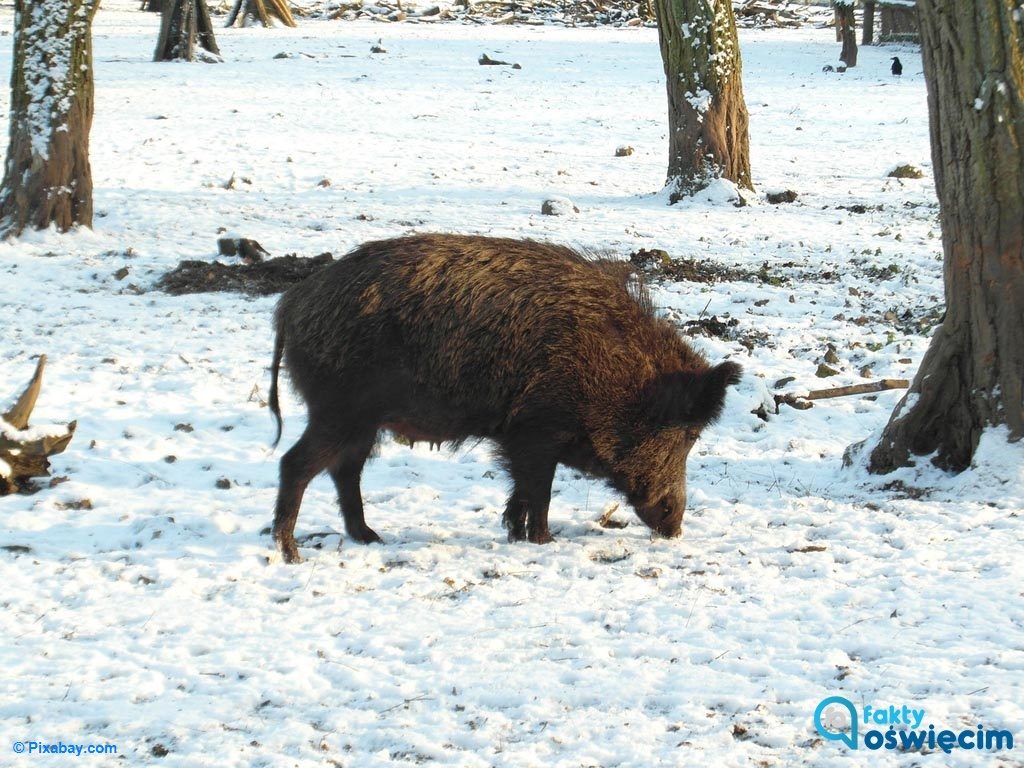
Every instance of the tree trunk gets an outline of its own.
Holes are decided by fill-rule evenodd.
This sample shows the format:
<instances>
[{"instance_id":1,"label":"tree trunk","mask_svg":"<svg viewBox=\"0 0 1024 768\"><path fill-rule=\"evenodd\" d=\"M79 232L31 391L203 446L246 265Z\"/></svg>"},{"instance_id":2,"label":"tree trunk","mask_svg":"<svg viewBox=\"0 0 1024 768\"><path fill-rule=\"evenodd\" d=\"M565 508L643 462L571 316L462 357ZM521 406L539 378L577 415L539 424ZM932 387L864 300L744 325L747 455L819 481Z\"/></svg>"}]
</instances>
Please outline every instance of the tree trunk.
<instances>
[{"instance_id":1,"label":"tree trunk","mask_svg":"<svg viewBox=\"0 0 1024 768\"><path fill-rule=\"evenodd\" d=\"M225 27L231 27L239 18L242 26L247 26L251 23L257 22L266 27L272 27L272 18L276 18L286 26L291 27L297 26L286 0L235 0L234 5L225 23Z\"/></svg>"},{"instance_id":2,"label":"tree trunk","mask_svg":"<svg viewBox=\"0 0 1024 768\"><path fill-rule=\"evenodd\" d=\"M853 0L836 0L836 9L838 30L842 43L840 59L849 68L855 67L857 63L857 56L858 52L856 39L855 18Z\"/></svg>"},{"instance_id":3,"label":"tree trunk","mask_svg":"<svg viewBox=\"0 0 1024 768\"><path fill-rule=\"evenodd\" d=\"M93 113L93 75L90 28L99 0L15 0L14 58L11 76L11 101L9 137L4 177L0 191L0 237L17 236L27 227L43 229L53 224L62 232L76 225L91 226L93 212L91 171L89 161L89 136Z\"/></svg>"},{"instance_id":4,"label":"tree trunk","mask_svg":"<svg viewBox=\"0 0 1024 768\"><path fill-rule=\"evenodd\" d=\"M919 0L923 61L928 93L932 152L943 234L946 317L937 329L907 396L898 404L870 458L870 471L882 473L911 464L911 455L931 455L937 466L958 472L969 466L984 428L1005 424L1011 441L1024 437L1024 154L1024 23L1015 0L977 0L971 4L946 0Z\"/></svg>"},{"instance_id":5,"label":"tree trunk","mask_svg":"<svg viewBox=\"0 0 1024 768\"><path fill-rule=\"evenodd\" d=\"M862 45L872 45L874 34L874 23L876 4L875 0L866 0L864 4L863 29L862 32Z\"/></svg>"},{"instance_id":6,"label":"tree trunk","mask_svg":"<svg viewBox=\"0 0 1024 768\"><path fill-rule=\"evenodd\" d=\"M669 157L666 183L672 203L705 187L716 178L725 178L744 188L751 189L747 108L743 97L741 59L731 0L655 0L660 44L667 85L669 122Z\"/></svg>"},{"instance_id":7,"label":"tree trunk","mask_svg":"<svg viewBox=\"0 0 1024 768\"><path fill-rule=\"evenodd\" d=\"M179 60L192 61L195 57L195 48L196 42L214 57L206 60L219 60L219 49L215 40L209 11L204 0L163 0L162 23L153 61L166 61Z\"/></svg>"}]
</instances>

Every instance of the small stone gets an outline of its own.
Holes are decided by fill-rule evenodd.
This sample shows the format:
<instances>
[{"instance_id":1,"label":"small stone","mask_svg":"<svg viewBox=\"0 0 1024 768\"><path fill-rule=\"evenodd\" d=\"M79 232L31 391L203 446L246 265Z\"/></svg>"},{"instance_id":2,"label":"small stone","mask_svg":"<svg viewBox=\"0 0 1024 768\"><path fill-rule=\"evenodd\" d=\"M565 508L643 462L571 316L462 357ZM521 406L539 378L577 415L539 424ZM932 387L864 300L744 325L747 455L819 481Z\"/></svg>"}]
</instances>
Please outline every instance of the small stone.
<instances>
[{"instance_id":1,"label":"small stone","mask_svg":"<svg viewBox=\"0 0 1024 768\"><path fill-rule=\"evenodd\" d=\"M113 276L117 280L122 280L127 277L130 271L129 267L125 266L116 271Z\"/></svg>"},{"instance_id":2,"label":"small stone","mask_svg":"<svg viewBox=\"0 0 1024 768\"><path fill-rule=\"evenodd\" d=\"M824 357L825 362L834 365L839 364L840 360L836 350L833 345L829 344Z\"/></svg>"},{"instance_id":3,"label":"small stone","mask_svg":"<svg viewBox=\"0 0 1024 768\"><path fill-rule=\"evenodd\" d=\"M545 215L563 216L581 212L580 210L572 201L567 198L561 197L553 197L544 201L542 205L541 213Z\"/></svg>"},{"instance_id":4,"label":"small stone","mask_svg":"<svg viewBox=\"0 0 1024 768\"><path fill-rule=\"evenodd\" d=\"M615 149L615 157L624 157L632 155L634 152L634 147L627 145L621 145Z\"/></svg>"},{"instance_id":5,"label":"small stone","mask_svg":"<svg viewBox=\"0 0 1024 768\"><path fill-rule=\"evenodd\" d=\"M215 486L219 489L230 489L232 484L230 480L225 477L221 477L215 482Z\"/></svg>"},{"instance_id":6,"label":"small stone","mask_svg":"<svg viewBox=\"0 0 1024 768\"><path fill-rule=\"evenodd\" d=\"M656 579L660 577L662 572L661 569L655 566L645 566L647 567L638 568L635 573L639 577L645 579Z\"/></svg>"},{"instance_id":7,"label":"small stone","mask_svg":"<svg viewBox=\"0 0 1024 768\"><path fill-rule=\"evenodd\" d=\"M793 190L785 190L777 192L769 192L766 196L767 201L771 204L791 203L796 201L798 197L798 193Z\"/></svg>"},{"instance_id":8,"label":"small stone","mask_svg":"<svg viewBox=\"0 0 1024 768\"><path fill-rule=\"evenodd\" d=\"M820 378L825 378L838 375L839 371L828 366L823 363L818 366L815 375Z\"/></svg>"}]
</instances>

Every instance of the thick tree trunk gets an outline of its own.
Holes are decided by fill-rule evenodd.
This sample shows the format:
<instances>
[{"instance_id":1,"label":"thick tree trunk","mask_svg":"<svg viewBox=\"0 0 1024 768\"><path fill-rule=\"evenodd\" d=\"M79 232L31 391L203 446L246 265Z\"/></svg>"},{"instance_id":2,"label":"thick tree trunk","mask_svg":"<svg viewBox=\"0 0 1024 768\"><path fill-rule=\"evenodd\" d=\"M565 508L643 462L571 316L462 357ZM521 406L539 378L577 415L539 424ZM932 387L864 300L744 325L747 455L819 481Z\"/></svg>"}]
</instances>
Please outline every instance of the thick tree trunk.
<instances>
[{"instance_id":1,"label":"thick tree trunk","mask_svg":"<svg viewBox=\"0 0 1024 768\"><path fill-rule=\"evenodd\" d=\"M740 53L731 0L655 0L661 50L667 85L669 122L669 157L666 183L673 203L705 187L716 178L725 178L744 188L751 188L747 108L743 97Z\"/></svg>"},{"instance_id":2,"label":"thick tree trunk","mask_svg":"<svg viewBox=\"0 0 1024 768\"><path fill-rule=\"evenodd\" d=\"M842 45L840 59L849 69L856 66L858 53L856 37L854 5L852 0L836 0L836 9L837 29Z\"/></svg>"},{"instance_id":3,"label":"thick tree trunk","mask_svg":"<svg viewBox=\"0 0 1024 768\"><path fill-rule=\"evenodd\" d=\"M909 391L894 412L870 458L870 470L883 473L911 463L911 455L934 455L933 462L943 468L958 471L968 468L984 428L1005 424L1012 441L1024 437L1024 156L1024 22L1016 0L976 0L971 4L952 0L919 0L923 60L928 92L932 152L943 230L946 317L936 332Z\"/></svg>"},{"instance_id":4,"label":"thick tree trunk","mask_svg":"<svg viewBox=\"0 0 1024 768\"><path fill-rule=\"evenodd\" d=\"M215 39L209 11L204 0L163 0L162 21L154 61L168 61L179 60L192 61L195 57L195 49L196 43L215 57L219 57L220 52Z\"/></svg>"},{"instance_id":5,"label":"thick tree trunk","mask_svg":"<svg viewBox=\"0 0 1024 768\"><path fill-rule=\"evenodd\" d=\"M862 36L862 45L872 45L874 36L874 23L876 4L875 0L866 0L864 4L864 10Z\"/></svg>"},{"instance_id":6,"label":"thick tree trunk","mask_svg":"<svg viewBox=\"0 0 1024 768\"><path fill-rule=\"evenodd\" d=\"M15 0L14 56L11 79L10 137L0 198L0 236L17 236L27 227L42 229L54 224L61 232L77 225L91 226L93 212L91 171L89 161L89 136L93 113L93 75L90 26L99 0Z\"/></svg>"},{"instance_id":7,"label":"thick tree trunk","mask_svg":"<svg viewBox=\"0 0 1024 768\"><path fill-rule=\"evenodd\" d=\"M235 24L236 20L240 20L242 26L258 23L265 27L271 27L273 18L277 19L286 26L291 27L297 26L286 0L235 0L234 5L225 23L225 27L230 27Z\"/></svg>"},{"instance_id":8,"label":"thick tree trunk","mask_svg":"<svg viewBox=\"0 0 1024 768\"><path fill-rule=\"evenodd\" d=\"M911 41L916 42L920 40L918 16L918 10L916 6L909 7L884 5L879 8L880 14L880 29L879 42L883 43L894 41Z\"/></svg>"}]
</instances>

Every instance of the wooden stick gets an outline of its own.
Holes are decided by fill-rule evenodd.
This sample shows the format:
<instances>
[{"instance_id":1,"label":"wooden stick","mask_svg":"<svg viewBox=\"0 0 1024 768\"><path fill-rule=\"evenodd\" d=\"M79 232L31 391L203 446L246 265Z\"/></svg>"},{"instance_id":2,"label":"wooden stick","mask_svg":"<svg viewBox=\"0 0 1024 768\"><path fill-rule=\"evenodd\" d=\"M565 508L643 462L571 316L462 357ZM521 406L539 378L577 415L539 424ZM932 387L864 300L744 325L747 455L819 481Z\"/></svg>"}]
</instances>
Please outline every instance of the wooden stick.
<instances>
[{"instance_id":1,"label":"wooden stick","mask_svg":"<svg viewBox=\"0 0 1024 768\"><path fill-rule=\"evenodd\" d=\"M865 394L897 389L904 389L909 387L910 382L905 379L883 379L875 382L811 391L802 399L815 400Z\"/></svg>"},{"instance_id":2,"label":"wooden stick","mask_svg":"<svg viewBox=\"0 0 1024 768\"><path fill-rule=\"evenodd\" d=\"M3 419L16 429L21 430L27 428L31 413L36 403L41 387L43 370L47 359L45 354L40 355L35 372L28 386L9 411L3 414Z\"/></svg>"}]
</instances>

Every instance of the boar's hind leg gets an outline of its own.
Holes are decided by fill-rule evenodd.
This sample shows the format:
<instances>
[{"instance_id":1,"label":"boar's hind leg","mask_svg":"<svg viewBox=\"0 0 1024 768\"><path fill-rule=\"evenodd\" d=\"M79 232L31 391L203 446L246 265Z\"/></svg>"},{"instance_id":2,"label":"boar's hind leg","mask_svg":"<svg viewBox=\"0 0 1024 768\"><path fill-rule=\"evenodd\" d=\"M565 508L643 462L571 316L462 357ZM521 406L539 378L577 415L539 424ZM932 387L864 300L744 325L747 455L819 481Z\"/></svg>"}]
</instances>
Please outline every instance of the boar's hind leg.
<instances>
[{"instance_id":1,"label":"boar's hind leg","mask_svg":"<svg viewBox=\"0 0 1024 768\"><path fill-rule=\"evenodd\" d=\"M503 518L503 523L507 529L509 541L521 541L525 539L535 543L546 543L553 540L548 528L548 513L552 484L557 461L539 456L526 447L515 450L503 446L505 464L512 478L513 488Z\"/></svg>"},{"instance_id":2,"label":"boar's hind leg","mask_svg":"<svg viewBox=\"0 0 1024 768\"><path fill-rule=\"evenodd\" d=\"M280 482L273 526L273 537L286 563L298 563L302 561L294 537L294 531L299 509L304 492L310 481L333 461L336 449L325 432L310 425L291 449L285 453L280 462Z\"/></svg>"},{"instance_id":3,"label":"boar's hind leg","mask_svg":"<svg viewBox=\"0 0 1024 768\"><path fill-rule=\"evenodd\" d=\"M350 441L343 445L335 463L329 470L337 490L339 501L347 532L352 539L363 544L381 542L380 537L365 523L363 506L360 489L360 478L364 463L373 449L376 437L374 433L357 441Z\"/></svg>"}]
</instances>

